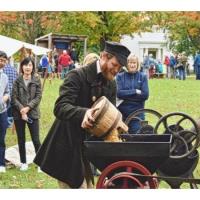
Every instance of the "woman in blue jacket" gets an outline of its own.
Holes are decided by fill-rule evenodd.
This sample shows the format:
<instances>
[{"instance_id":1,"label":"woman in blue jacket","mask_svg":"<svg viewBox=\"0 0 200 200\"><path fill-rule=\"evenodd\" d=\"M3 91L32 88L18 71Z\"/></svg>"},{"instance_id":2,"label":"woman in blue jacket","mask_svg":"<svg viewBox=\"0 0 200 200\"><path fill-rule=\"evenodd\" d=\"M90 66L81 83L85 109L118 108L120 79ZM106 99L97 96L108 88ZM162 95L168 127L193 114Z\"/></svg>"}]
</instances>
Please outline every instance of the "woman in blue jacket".
<instances>
[{"instance_id":1,"label":"woman in blue jacket","mask_svg":"<svg viewBox=\"0 0 200 200\"><path fill-rule=\"evenodd\" d=\"M145 101L148 99L149 95L149 90L147 77L144 73L139 71L140 69L138 57L132 54L130 54L128 58L127 67L127 71L118 74L116 79L117 81L117 96L121 101L120 105L118 107L123 116L123 120L127 120L125 119L133 112L139 109L143 109L145 105ZM129 124L129 133L137 133L140 127L139 122L138 120L132 120ZM139 116L143 119L144 119L144 113Z\"/></svg>"}]
</instances>

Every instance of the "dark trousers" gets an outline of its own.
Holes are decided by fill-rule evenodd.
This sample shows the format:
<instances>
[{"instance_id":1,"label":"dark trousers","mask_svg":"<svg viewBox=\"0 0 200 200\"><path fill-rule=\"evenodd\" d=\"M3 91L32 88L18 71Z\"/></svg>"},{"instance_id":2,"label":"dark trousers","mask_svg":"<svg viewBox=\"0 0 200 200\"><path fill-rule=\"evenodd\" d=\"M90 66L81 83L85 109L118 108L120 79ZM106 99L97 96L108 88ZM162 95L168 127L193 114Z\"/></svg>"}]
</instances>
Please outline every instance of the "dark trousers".
<instances>
[{"instance_id":1,"label":"dark trousers","mask_svg":"<svg viewBox=\"0 0 200 200\"><path fill-rule=\"evenodd\" d=\"M5 144L5 140L6 130L8 125L7 118L7 112L2 112L4 113L0 113L0 166L5 166L5 149L6 145Z\"/></svg>"},{"instance_id":2,"label":"dark trousers","mask_svg":"<svg viewBox=\"0 0 200 200\"><path fill-rule=\"evenodd\" d=\"M8 125L8 129L10 126L11 128L14 120L13 119L12 112L12 108L10 104L10 102L7 109L7 115Z\"/></svg>"},{"instance_id":3,"label":"dark trousers","mask_svg":"<svg viewBox=\"0 0 200 200\"><path fill-rule=\"evenodd\" d=\"M46 68L42 68L42 78L45 78L45 74L47 74L47 66Z\"/></svg>"},{"instance_id":4,"label":"dark trousers","mask_svg":"<svg viewBox=\"0 0 200 200\"><path fill-rule=\"evenodd\" d=\"M137 134L138 132L141 128L140 120L134 119L132 119L128 125L129 129L128 132L131 134ZM142 113L136 116L140 119L143 120L145 119L144 113Z\"/></svg>"},{"instance_id":5,"label":"dark trousers","mask_svg":"<svg viewBox=\"0 0 200 200\"><path fill-rule=\"evenodd\" d=\"M196 66L196 80L200 80L200 66Z\"/></svg>"},{"instance_id":6,"label":"dark trousers","mask_svg":"<svg viewBox=\"0 0 200 200\"><path fill-rule=\"evenodd\" d=\"M21 163L26 163L26 156L25 139L25 126L27 123L30 133L31 137L35 150L36 153L41 145L39 137L39 120L37 119L33 120L33 123L28 123L25 121L21 119L19 120L14 120L15 125L17 134L18 144L19 148L20 158Z\"/></svg>"}]
</instances>

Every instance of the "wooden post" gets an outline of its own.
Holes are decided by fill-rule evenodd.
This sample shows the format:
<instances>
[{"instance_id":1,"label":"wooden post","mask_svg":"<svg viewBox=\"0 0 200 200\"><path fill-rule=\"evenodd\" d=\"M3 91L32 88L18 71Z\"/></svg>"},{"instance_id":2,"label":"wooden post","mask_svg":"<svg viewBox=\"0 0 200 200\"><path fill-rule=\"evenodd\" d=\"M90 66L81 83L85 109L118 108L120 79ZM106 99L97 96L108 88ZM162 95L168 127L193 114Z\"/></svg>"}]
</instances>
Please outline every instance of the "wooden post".
<instances>
[{"instance_id":1,"label":"wooden post","mask_svg":"<svg viewBox=\"0 0 200 200\"><path fill-rule=\"evenodd\" d=\"M42 85L42 92L43 92L45 84L47 78L48 70L48 66L45 70L45 72Z\"/></svg>"},{"instance_id":2,"label":"wooden post","mask_svg":"<svg viewBox=\"0 0 200 200\"><path fill-rule=\"evenodd\" d=\"M87 52L87 38L85 38L84 43L84 58L86 56Z\"/></svg>"}]
</instances>

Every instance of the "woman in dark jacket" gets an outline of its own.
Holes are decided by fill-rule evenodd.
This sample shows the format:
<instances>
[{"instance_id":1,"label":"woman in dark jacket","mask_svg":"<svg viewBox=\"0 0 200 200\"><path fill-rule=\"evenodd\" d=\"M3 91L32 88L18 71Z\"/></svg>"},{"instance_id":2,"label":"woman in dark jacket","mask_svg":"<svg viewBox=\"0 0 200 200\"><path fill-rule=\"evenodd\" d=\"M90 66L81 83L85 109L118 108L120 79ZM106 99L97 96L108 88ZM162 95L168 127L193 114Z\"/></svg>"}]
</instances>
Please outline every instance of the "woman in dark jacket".
<instances>
[{"instance_id":1,"label":"woman in dark jacket","mask_svg":"<svg viewBox=\"0 0 200 200\"><path fill-rule=\"evenodd\" d=\"M14 121L16 129L18 141L20 157L21 165L20 170L25 172L28 168L26 157L25 138L25 125L27 124L29 129L34 147L36 152L39 148L41 144L39 138L39 117L40 119L39 105L42 96L41 87L41 83L39 77L35 73L35 65L33 61L29 56L21 62L20 67L20 71L22 74L16 80L13 86L11 101L13 112Z\"/></svg>"},{"instance_id":2,"label":"woman in dark jacket","mask_svg":"<svg viewBox=\"0 0 200 200\"><path fill-rule=\"evenodd\" d=\"M119 107L118 108L122 114L124 120L133 112L139 109L140 109L144 108L145 102L148 99L149 95L149 90L147 77L144 73L139 71L139 63L138 59L135 55L131 54L128 58L127 67L127 71L118 74L117 79L117 96L119 99L121 104L117 106ZM132 120L129 124L129 133L137 133L140 127L138 120ZM144 119L144 115L142 114L139 116L143 119Z\"/></svg>"}]
</instances>

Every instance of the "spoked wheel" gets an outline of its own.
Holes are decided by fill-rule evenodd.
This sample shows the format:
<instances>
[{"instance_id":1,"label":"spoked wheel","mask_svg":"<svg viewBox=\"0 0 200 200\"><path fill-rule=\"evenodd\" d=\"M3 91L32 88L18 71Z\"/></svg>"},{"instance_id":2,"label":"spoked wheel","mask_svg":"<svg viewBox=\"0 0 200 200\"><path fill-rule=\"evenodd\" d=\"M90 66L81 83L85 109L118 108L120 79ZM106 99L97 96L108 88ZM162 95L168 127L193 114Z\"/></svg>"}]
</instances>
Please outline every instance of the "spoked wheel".
<instances>
[{"instance_id":1,"label":"spoked wheel","mask_svg":"<svg viewBox=\"0 0 200 200\"><path fill-rule=\"evenodd\" d=\"M179 112L174 112L176 113L170 113L164 116L160 119L156 125L154 130L155 134L159 134L158 131L162 124L165 130L161 132L163 132L167 134L172 134L172 142L170 150L170 156L171 158L175 158L177 159L186 157L196 150L198 148L200 140L200 136L197 124L196 123L191 117L183 113ZM189 127L194 129L189 130L188 123L191 126ZM170 124L170 120L172 120L171 123L173 124Z\"/></svg>"},{"instance_id":2,"label":"spoked wheel","mask_svg":"<svg viewBox=\"0 0 200 200\"><path fill-rule=\"evenodd\" d=\"M162 116L160 113L154 110L150 109L138 109L129 115L125 121L125 124L128 125L132 120L137 121L139 121L140 127L140 128L137 133L144 134L152 134L154 129L154 127ZM144 119L142 119L141 115L144 115ZM150 119L149 115L151 115L151 121Z\"/></svg>"},{"instance_id":3,"label":"spoked wheel","mask_svg":"<svg viewBox=\"0 0 200 200\"><path fill-rule=\"evenodd\" d=\"M157 185L157 181L154 179L148 179L144 177L140 177L134 176L134 172L136 174L147 175L151 175L151 174L148 169L147 169L142 165L136 162L132 161L119 161L110 165L103 170L98 180L96 187L98 189L102 188L107 189L129 189L133 188L137 189L138 188L142 189L143 188L148 189L146 188L154 189L158 187Z\"/></svg>"}]
</instances>

